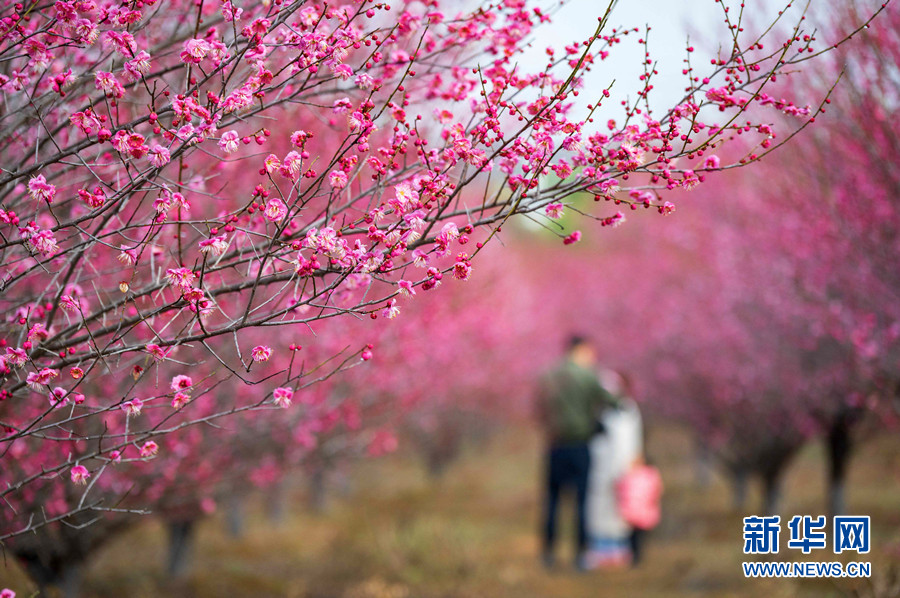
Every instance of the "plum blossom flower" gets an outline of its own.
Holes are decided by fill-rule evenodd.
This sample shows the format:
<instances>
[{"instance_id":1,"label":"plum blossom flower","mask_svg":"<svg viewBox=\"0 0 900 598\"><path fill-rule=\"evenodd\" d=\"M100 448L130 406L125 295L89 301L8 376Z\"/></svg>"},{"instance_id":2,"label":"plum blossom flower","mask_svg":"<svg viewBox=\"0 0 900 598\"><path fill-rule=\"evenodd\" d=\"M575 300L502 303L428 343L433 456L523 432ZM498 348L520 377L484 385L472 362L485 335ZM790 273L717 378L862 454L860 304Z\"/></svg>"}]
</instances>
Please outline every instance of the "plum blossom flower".
<instances>
[{"instance_id":1,"label":"plum blossom flower","mask_svg":"<svg viewBox=\"0 0 900 598\"><path fill-rule=\"evenodd\" d=\"M95 23L88 19L78 19L74 28L74 32L82 45L87 46L93 45L99 37L99 29Z\"/></svg>"},{"instance_id":2,"label":"plum blossom flower","mask_svg":"<svg viewBox=\"0 0 900 598\"><path fill-rule=\"evenodd\" d=\"M268 361L271 356L272 352L271 348L267 346L263 345L258 345L252 349L251 354L253 361L258 362L263 362Z\"/></svg>"},{"instance_id":3,"label":"plum blossom flower","mask_svg":"<svg viewBox=\"0 0 900 598\"><path fill-rule=\"evenodd\" d=\"M239 136L237 132L233 130L223 133L218 143L219 146L224 152L229 154L237 151L239 144Z\"/></svg>"},{"instance_id":4,"label":"plum blossom flower","mask_svg":"<svg viewBox=\"0 0 900 598\"><path fill-rule=\"evenodd\" d=\"M330 173L329 177L329 181L332 186L337 189L342 189L346 187L348 182L347 176L345 172L339 170L335 170Z\"/></svg>"},{"instance_id":5,"label":"plum blossom flower","mask_svg":"<svg viewBox=\"0 0 900 598\"><path fill-rule=\"evenodd\" d=\"M185 267L174 269L168 269L166 273L166 277L170 285L176 286L184 290L191 288L197 276L189 269Z\"/></svg>"},{"instance_id":6,"label":"plum blossom flower","mask_svg":"<svg viewBox=\"0 0 900 598\"><path fill-rule=\"evenodd\" d=\"M426 267L429 262L429 257L427 253L422 249L415 249L412 254L413 259L413 263L418 267L422 268Z\"/></svg>"},{"instance_id":7,"label":"plum blossom flower","mask_svg":"<svg viewBox=\"0 0 900 598\"><path fill-rule=\"evenodd\" d=\"M183 49L179 56L183 63L188 63L199 64L208 55L212 48L211 44L207 41L202 39L189 39L184 42Z\"/></svg>"},{"instance_id":8,"label":"plum blossom flower","mask_svg":"<svg viewBox=\"0 0 900 598\"><path fill-rule=\"evenodd\" d=\"M122 98L125 92L123 87L112 73L103 71L98 71L95 75L95 85L96 89L103 91L107 97Z\"/></svg>"},{"instance_id":9,"label":"plum blossom flower","mask_svg":"<svg viewBox=\"0 0 900 598\"><path fill-rule=\"evenodd\" d=\"M274 222L282 220L287 215L287 207L281 199L273 198L267 202L264 212L267 220Z\"/></svg>"},{"instance_id":10,"label":"plum blossom flower","mask_svg":"<svg viewBox=\"0 0 900 598\"><path fill-rule=\"evenodd\" d=\"M317 256L313 255L311 259L307 260L302 254L298 253L296 264L296 271L301 276L312 276L320 267Z\"/></svg>"},{"instance_id":11,"label":"plum blossom flower","mask_svg":"<svg viewBox=\"0 0 900 598\"><path fill-rule=\"evenodd\" d=\"M334 74L338 77L343 80L347 80L353 76L353 72L352 68L348 65L344 64L336 64L331 67Z\"/></svg>"},{"instance_id":12,"label":"plum blossom flower","mask_svg":"<svg viewBox=\"0 0 900 598\"><path fill-rule=\"evenodd\" d=\"M609 178L602 181L599 186L600 190L603 194L603 195L608 197L611 196L618 191L619 187L619 183L617 179Z\"/></svg>"},{"instance_id":13,"label":"plum blossom flower","mask_svg":"<svg viewBox=\"0 0 900 598\"><path fill-rule=\"evenodd\" d=\"M41 386L48 385L50 381L58 377L59 373L58 371L50 368L44 368L39 371L29 373L26 379L27 384L36 390Z\"/></svg>"},{"instance_id":14,"label":"plum blossom flower","mask_svg":"<svg viewBox=\"0 0 900 598\"><path fill-rule=\"evenodd\" d=\"M333 104L332 109L335 114L338 114L347 112L353 108L353 104L346 96L337 100Z\"/></svg>"},{"instance_id":15,"label":"plum blossom flower","mask_svg":"<svg viewBox=\"0 0 900 598\"><path fill-rule=\"evenodd\" d=\"M58 244L51 230L40 230L29 236L27 243L35 252L45 257L52 257L59 249Z\"/></svg>"},{"instance_id":16,"label":"plum blossom flower","mask_svg":"<svg viewBox=\"0 0 900 598\"><path fill-rule=\"evenodd\" d=\"M733 105L736 101L734 97L729 94L727 88L723 87L713 88L706 91L706 98L712 102L717 103L723 103L729 105Z\"/></svg>"},{"instance_id":17,"label":"plum blossom flower","mask_svg":"<svg viewBox=\"0 0 900 598\"><path fill-rule=\"evenodd\" d=\"M562 217L564 212L563 204L557 202L548 204L545 208L545 212L548 217L554 219L558 219Z\"/></svg>"},{"instance_id":18,"label":"plum blossom flower","mask_svg":"<svg viewBox=\"0 0 900 598\"><path fill-rule=\"evenodd\" d=\"M0 598L16 598L16 592L10 589L6 588L2 589L4 590L0 590Z\"/></svg>"},{"instance_id":19,"label":"plum blossom flower","mask_svg":"<svg viewBox=\"0 0 900 598\"><path fill-rule=\"evenodd\" d=\"M182 391L188 389L192 387L192 380L189 376L183 375L177 375L172 379L170 388L174 391Z\"/></svg>"},{"instance_id":20,"label":"plum blossom flower","mask_svg":"<svg viewBox=\"0 0 900 598\"><path fill-rule=\"evenodd\" d=\"M202 289L196 288L192 288L184 291L182 297L189 302L189 310L204 316L209 314L212 310L211 302L205 298L205 293Z\"/></svg>"},{"instance_id":21,"label":"plum blossom flower","mask_svg":"<svg viewBox=\"0 0 900 598\"><path fill-rule=\"evenodd\" d=\"M700 180L692 170L685 170L681 184L682 188L687 190L691 190L700 184Z\"/></svg>"},{"instance_id":22,"label":"plum blossom flower","mask_svg":"<svg viewBox=\"0 0 900 598\"><path fill-rule=\"evenodd\" d=\"M104 37L103 44L105 48L111 48L120 54L129 58L135 55L137 48L137 43L133 35L126 31L119 31L109 30L104 33Z\"/></svg>"},{"instance_id":23,"label":"plum blossom flower","mask_svg":"<svg viewBox=\"0 0 900 598\"><path fill-rule=\"evenodd\" d=\"M302 169L302 155L295 151L291 151L285 155L281 169L281 173L292 180L297 180Z\"/></svg>"},{"instance_id":24,"label":"plum blossom flower","mask_svg":"<svg viewBox=\"0 0 900 598\"><path fill-rule=\"evenodd\" d=\"M290 137L291 142L296 148L301 148L305 142L311 135L307 132L303 130L295 130Z\"/></svg>"},{"instance_id":25,"label":"plum blossom flower","mask_svg":"<svg viewBox=\"0 0 900 598\"><path fill-rule=\"evenodd\" d=\"M358 111L355 111L348 116L347 120L348 124L348 128L351 133L355 133L360 131L363 127L366 122L366 120L362 113Z\"/></svg>"},{"instance_id":26,"label":"plum blossom flower","mask_svg":"<svg viewBox=\"0 0 900 598\"><path fill-rule=\"evenodd\" d=\"M8 362L17 367L23 366L28 361L28 354L24 349L18 348L6 347L6 358Z\"/></svg>"},{"instance_id":27,"label":"plum blossom flower","mask_svg":"<svg viewBox=\"0 0 900 598\"><path fill-rule=\"evenodd\" d=\"M415 203L419 198L418 192L413 189L412 185L409 182L405 181L394 187L395 191L396 199L400 207L405 210L409 208L411 204Z\"/></svg>"},{"instance_id":28,"label":"plum blossom flower","mask_svg":"<svg viewBox=\"0 0 900 598\"><path fill-rule=\"evenodd\" d=\"M560 160L559 164L556 164L551 167L558 177L563 178L563 179L568 177L572 171L571 165L565 160Z\"/></svg>"},{"instance_id":29,"label":"plum blossom flower","mask_svg":"<svg viewBox=\"0 0 900 598\"><path fill-rule=\"evenodd\" d=\"M222 255L227 248L228 244L227 237L224 235L220 235L199 242L200 253L207 253L216 256Z\"/></svg>"},{"instance_id":30,"label":"plum blossom flower","mask_svg":"<svg viewBox=\"0 0 900 598\"><path fill-rule=\"evenodd\" d=\"M624 214L622 212L618 212L610 217L601 220L601 226L609 226L614 228L619 226L624 223L626 219Z\"/></svg>"},{"instance_id":31,"label":"plum blossom flower","mask_svg":"<svg viewBox=\"0 0 900 598\"><path fill-rule=\"evenodd\" d=\"M158 144L155 144L150 147L149 153L150 157L150 161L153 166L157 168L161 168L170 162L171 156L168 149Z\"/></svg>"},{"instance_id":32,"label":"plum blossom flower","mask_svg":"<svg viewBox=\"0 0 900 598\"><path fill-rule=\"evenodd\" d=\"M120 262L126 265L133 265L137 260L138 253L136 248L129 248L124 245L120 245L120 252L117 257Z\"/></svg>"},{"instance_id":33,"label":"plum blossom flower","mask_svg":"<svg viewBox=\"0 0 900 598\"><path fill-rule=\"evenodd\" d=\"M159 447L157 443L151 440L143 444L140 450L140 456L145 459L154 457L158 453Z\"/></svg>"},{"instance_id":34,"label":"plum blossom flower","mask_svg":"<svg viewBox=\"0 0 900 598\"><path fill-rule=\"evenodd\" d=\"M367 73L361 73L356 76L354 80L356 86L362 89L368 89L372 88L375 84L375 80Z\"/></svg>"},{"instance_id":35,"label":"plum blossom flower","mask_svg":"<svg viewBox=\"0 0 900 598\"><path fill-rule=\"evenodd\" d=\"M458 280L464 281L468 280L471 274L472 268L467 254L462 253L457 256L457 260L454 265L453 274L454 278Z\"/></svg>"},{"instance_id":36,"label":"plum blossom flower","mask_svg":"<svg viewBox=\"0 0 900 598\"><path fill-rule=\"evenodd\" d=\"M274 154L269 154L264 161L264 168L267 173L272 173L279 169L281 165L281 162L278 157Z\"/></svg>"},{"instance_id":37,"label":"plum blossom flower","mask_svg":"<svg viewBox=\"0 0 900 598\"><path fill-rule=\"evenodd\" d=\"M37 323L30 328L26 338L28 341L35 342L40 342L47 339L49 336L49 332L43 324Z\"/></svg>"},{"instance_id":38,"label":"plum blossom flower","mask_svg":"<svg viewBox=\"0 0 900 598\"><path fill-rule=\"evenodd\" d=\"M382 312L382 316L389 319L393 319L398 316L400 312L400 308L397 304L396 299L391 299L388 303L386 308Z\"/></svg>"},{"instance_id":39,"label":"plum blossom flower","mask_svg":"<svg viewBox=\"0 0 900 598\"><path fill-rule=\"evenodd\" d=\"M446 235L447 239L452 240L458 238L460 234L458 227L454 222L448 222L442 227L441 232L442 235Z\"/></svg>"},{"instance_id":40,"label":"plum blossom flower","mask_svg":"<svg viewBox=\"0 0 900 598\"><path fill-rule=\"evenodd\" d=\"M56 186L48 183L43 175L38 175L38 176L31 178L28 183L28 190L32 199L39 201L45 201L51 204L56 194Z\"/></svg>"},{"instance_id":41,"label":"plum blossom flower","mask_svg":"<svg viewBox=\"0 0 900 598\"><path fill-rule=\"evenodd\" d=\"M86 485L88 480L91 475L87 468L81 465L76 465L71 468L70 473L71 481L78 485Z\"/></svg>"},{"instance_id":42,"label":"plum blossom flower","mask_svg":"<svg viewBox=\"0 0 900 598\"><path fill-rule=\"evenodd\" d=\"M348 249L347 243L345 239L338 237L336 231L331 227L326 227L319 230L314 228L309 230L304 241L305 245L310 248L316 249L333 259L340 260L344 258Z\"/></svg>"},{"instance_id":43,"label":"plum blossom flower","mask_svg":"<svg viewBox=\"0 0 900 598\"><path fill-rule=\"evenodd\" d=\"M86 189L81 189L78 191L78 195L81 200L91 208L97 208L102 206L105 201L105 195L102 188L98 186L91 192Z\"/></svg>"},{"instance_id":44,"label":"plum blossom flower","mask_svg":"<svg viewBox=\"0 0 900 598\"><path fill-rule=\"evenodd\" d=\"M155 360L160 361L167 357L168 352L158 345L156 344L147 344L145 349Z\"/></svg>"},{"instance_id":45,"label":"plum blossom flower","mask_svg":"<svg viewBox=\"0 0 900 598\"><path fill-rule=\"evenodd\" d=\"M171 403L172 408L179 410L185 406L190 400L190 395L186 393L182 392L176 392L173 399Z\"/></svg>"},{"instance_id":46,"label":"plum blossom flower","mask_svg":"<svg viewBox=\"0 0 900 598\"><path fill-rule=\"evenodd\" d=\"M119 130L113 138L112 143L114 148L121 153L127 153L135 159L141 159L150 149L145 143L145 139L143 135L136 133L130 133L124 130Z\"/></svg>"},{"instance_id":47,"label":"plum blossom flower","mask_svg":"<svg viewBox=\"0 0 900 598\"><path fill-rule=\"evenodd\" d=\"M291 406L294 392L291 388L278 387L273 392L273 399L275 404L283 408L287 408Z\"/></svg>"},{"instance_id":48,"label":"plum blossom flower","mask_svg":"<svg viewBox=\"0 0 900 598\"><path fill-rule=\"evenodd\" d=\"M56 387L49 393L48 398L51 405L55 408L60 408L70 403L77 405L84 403L85 398L83 394L74 392L70 392L61 387Z\"/></svg>"},{"instance_id":49,"label":"plum blossom flower","mask_svg":"<svg viewBox=\"0 0 900 598\"><path fill-rule=\"evenodd\" d=\"M67 393L66 389L60 387L55 387L49 394L48 398L51 406L58 409L64 407L68 402Z\"/></svg>"},{"instance_id":50,"label":"plum blossom flower","mask_svg":"<svg viewBox=\"0 0 900 598\"><path fill-rule=\"evenodd\" d=\"M706 158L703 165L705 169L710 170L715 170L720 168L720 160L718 156L714 155L711 155Z\"/></svg>"},{"instance_id":51,"label":"plum blossom flower","mask_svg":"<svg viewBox=\"0 0 900 598\"><path fill-rule=\"evenodd\" d=\"M580 230L576 230L569 235L563 239L563 243L566 245L574 244L580 241L582 235Z\"/></svg>"},{"instance_id":52,"label":"plum blossom flower","mask_svg":"<svg viewBox=\"0 0 900 598\"><path fill-rule=\"evenodd\" d=\"M140 415L143 407L143 402L140 398L136 398L129 401L122 403L121 408L128 416L136 416Z\"/></svg>"},{"instance_id":53,"label":"plum blossom flower","mask_svg":"<svg viewBox=\"0 0 900 598\"><path fill-rule=\"evenodd\" d=\"M150 71L150 56L147 52L142 50L133 59L128 61L124 64L124 68L131 80L135 81L140 79Z\"/></svg>"},{"instance_id":54,"label":"plum blossom flower","mask_svg":"<svg viewBox=\"0 0 900 598\"><path fill-rule=\"evenodd\" d=\"M405 280L399 280L397 284L398 284L399 290L402 295L409 297L414 296L416 293L412 282Z\"/></svg>"}]
</instances>

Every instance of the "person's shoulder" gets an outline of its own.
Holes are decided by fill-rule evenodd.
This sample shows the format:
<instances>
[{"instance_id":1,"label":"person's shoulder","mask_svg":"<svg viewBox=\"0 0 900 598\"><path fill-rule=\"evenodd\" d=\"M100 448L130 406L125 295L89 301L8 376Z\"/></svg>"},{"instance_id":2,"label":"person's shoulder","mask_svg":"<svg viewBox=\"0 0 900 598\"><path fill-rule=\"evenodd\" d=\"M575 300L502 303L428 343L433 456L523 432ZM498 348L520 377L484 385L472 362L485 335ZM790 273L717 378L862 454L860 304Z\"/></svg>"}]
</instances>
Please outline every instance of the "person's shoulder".
<instances>
[{"instance_id":1,"label":"person's shoulder","mask_svg":"<svg viewBox=\"0 0 900 598\"><path fill-rule=\"evenodd\" d=\"M537 382L542 386L551 386L555 384L564 373L565 369L563 362L558 362L546 368L538 375Z\"/></svg>"},{"instance_id":2,"label":"person's shoulder","mask_svg":"<svg viewBox=\"0 0 900 598\"><path fill-rule=\"evenodd\" d=\"M558 367L559 371L566 373L566 374L580 377L589 378L593 380L597 380L597 376L595 371L589 368L579 364L571 360L563 360Z\"/></svg>"},{"instance_id":3,"label":"person's shoulder","mask_svg":"<svg viewBox=\"0 0 900 598\"><path fill-rule=\"evenodd\" d=\"M568 373L571 372L573 367L579 367L573 362L566 359L562 359L557 361L545 369L545 370L541 377L544 378L555 378Z\"/></svg>"}]
</instances>

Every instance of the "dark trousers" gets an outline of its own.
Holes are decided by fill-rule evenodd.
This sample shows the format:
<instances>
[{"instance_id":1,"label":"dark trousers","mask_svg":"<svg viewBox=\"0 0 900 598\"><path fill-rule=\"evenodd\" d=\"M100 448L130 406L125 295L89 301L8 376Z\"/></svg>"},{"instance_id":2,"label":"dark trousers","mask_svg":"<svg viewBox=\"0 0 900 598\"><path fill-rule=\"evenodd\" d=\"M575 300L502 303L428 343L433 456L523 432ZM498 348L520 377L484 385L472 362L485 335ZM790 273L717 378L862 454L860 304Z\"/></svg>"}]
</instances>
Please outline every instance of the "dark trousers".
<instances>
[{"instance_id":1,"label":"dark trousers","mask_svg":"<svg viewBox=\"0 0 900 598\"><path fill-rule=\"evenodd\" d=\"M638 565L641 560L646 530L637 528L633 528L630 537L630 544L632 555L632 566Z\"/></svg>"},{"instance_id":2,"label":"dark trousers","mask_svg":"<svg viewBox=\"0 0 900 598\"><path fill-rule=\"evenodd\" d=\"M587 444L552 446L549 451L547 465L547 491L545 503L543 540L545 553L552 553L556 537L556 514L561 492L568 487L574 489L576 500L577 556L584 551L587 541L586 516L586 501L588 478L590 467L590 454Z\"/></svg>"}]
</instances>

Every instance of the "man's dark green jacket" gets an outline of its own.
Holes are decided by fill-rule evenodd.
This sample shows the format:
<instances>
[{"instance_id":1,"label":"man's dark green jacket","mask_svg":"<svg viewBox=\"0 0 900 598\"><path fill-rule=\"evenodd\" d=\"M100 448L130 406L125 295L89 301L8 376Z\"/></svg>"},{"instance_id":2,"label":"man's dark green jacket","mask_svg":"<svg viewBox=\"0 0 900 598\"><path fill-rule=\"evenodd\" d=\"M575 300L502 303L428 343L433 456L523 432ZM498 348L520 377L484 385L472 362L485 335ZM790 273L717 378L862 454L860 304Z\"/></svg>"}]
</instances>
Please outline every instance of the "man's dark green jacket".
<instances>
[{"instance_id":1,"label":"man's dark green jacket","mask_svg":"<svg viewBox=\"0 0 900 598\"><path fill-rule=\"evenodd\" d=\"M615 405L616 401L612 395L601 386L596 373L567 359L542 378L538 400L539 414L552 442L558 444L578 444L587 443L598 428L597 420L604 408Z\"/></svg>"}]
</instances>

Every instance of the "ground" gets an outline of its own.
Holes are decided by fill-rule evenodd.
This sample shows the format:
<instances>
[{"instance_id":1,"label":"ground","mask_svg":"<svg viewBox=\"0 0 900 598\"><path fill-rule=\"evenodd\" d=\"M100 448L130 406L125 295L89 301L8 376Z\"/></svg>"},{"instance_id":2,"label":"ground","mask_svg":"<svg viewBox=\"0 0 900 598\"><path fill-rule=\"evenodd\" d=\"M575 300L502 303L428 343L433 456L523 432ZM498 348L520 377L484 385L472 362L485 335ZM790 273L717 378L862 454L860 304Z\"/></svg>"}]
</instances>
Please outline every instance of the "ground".
<instances>
[{"instance_id":1,"label":"ground","mask_svg":"<svg viewBox=\"0 0 900 598\"><path fill-rule=\"evenodd\" d=\"M697 484L689 436L674 426L657 426L649 440L665 482L664 522L650 535L645 564L634 570L617 570L578 574L566 567L550 575L542 570L537 559L538 476L541 444L535 431L525 428L500 431L487 444L472 448L437 481L429 479L418 462L404 454L358 464L351 474L352 491L332 499L324 513L312 513L298 495L279 522L267 517L263 496L254 498L243 536L235 539L226 532L223 513L204 520L199 529L191 573L178 582L165 579L165 533L152 519L114 540L90 563L83 596L139 598L161 596L209 597L404 598L644 596L648 597L711 596L721 597L782 596L893 596L898 594L877 590L900 571L900 438L885 433L867 441L855 457L847 502L852 513L872 515L873 551L862 560L873 562L873 580L748 580L742 576L742 515L755 513L758 496L751 493L748 513L734 511L726 482L717 476L705 488ZM821 446L810 444L793 463L787 480L782 515L824 513L824 466ZM29 597L30 586L14 563L0 561L0 589L6 585ZM803 560L802 554L782 547L781 560ZM829 548L804 560L834 561Z\"/></svg>"}]
</instances>

